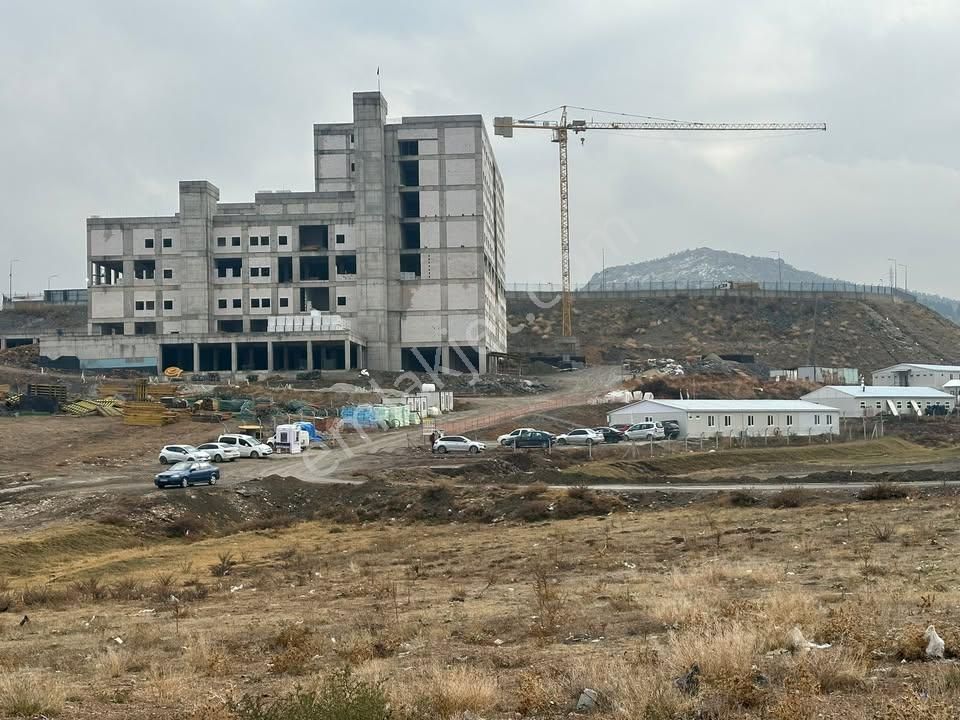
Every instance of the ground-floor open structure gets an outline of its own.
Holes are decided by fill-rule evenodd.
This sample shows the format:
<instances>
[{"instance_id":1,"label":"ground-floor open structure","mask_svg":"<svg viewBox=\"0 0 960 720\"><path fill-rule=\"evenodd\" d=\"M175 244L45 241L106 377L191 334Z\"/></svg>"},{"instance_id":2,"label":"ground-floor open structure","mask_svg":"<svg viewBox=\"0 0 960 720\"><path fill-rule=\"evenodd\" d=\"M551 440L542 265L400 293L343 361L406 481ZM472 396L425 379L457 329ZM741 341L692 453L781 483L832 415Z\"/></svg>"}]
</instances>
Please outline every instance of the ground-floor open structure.
<instances>
[{"instance_id":1,"label":"ground-floor open structure","mask_svg":"<svg viewBox=\"0 0 960 720\"><path fill-rule=\"evenodd\" d=\"M246 333L242 334L138 336L121 335L105 336L68 336L40 338L40 354L45 363L51 366L92 371L123 368L141 369L158 373L169 367L177 367L186 372L285 372L319 370L347 370L365 367L365 344L350 329L332 332L312 333Z\"/></svg>"},{"instance_id":2,"label":"ground-floor open structure","mask_svg":"<svg viewBox=\"0 0 960 720\"><path fill-rule=\"evenodd\" d=\"M955 395L930 387L904 386L877 386L855 385L853 386L826 386L804 395L803 399L812 402L823 402L839 409L843 417L872 417L877 415L900 416L921 416L929 414L945 415L951 413L956 403Z\"/></svg>"}]
</instances>

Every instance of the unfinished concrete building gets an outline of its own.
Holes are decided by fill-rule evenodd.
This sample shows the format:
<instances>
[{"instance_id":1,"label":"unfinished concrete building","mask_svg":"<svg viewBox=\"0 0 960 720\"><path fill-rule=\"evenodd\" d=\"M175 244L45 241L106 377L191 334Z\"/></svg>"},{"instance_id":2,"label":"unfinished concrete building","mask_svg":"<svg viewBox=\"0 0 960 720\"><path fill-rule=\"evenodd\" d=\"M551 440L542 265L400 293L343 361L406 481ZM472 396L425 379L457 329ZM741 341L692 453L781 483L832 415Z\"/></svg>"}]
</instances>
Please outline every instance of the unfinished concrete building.
<instances>
[{"instance_id":1,"label":"unfinished concrete building","mask_svg":"<svg viewBox=\"0 0 960 720\"><path fill-rule=\"evenodd\" d=\"M284 371L365 367L384 370L445 370L486 372L506 346L503 185L480 115L405 117L399 122L387 122L387 103L379 91L353 94L353 122L314 125L315 188L310 192L259 192L251 203L221 203L218 189L208 181L181 181L178 213L163 217L91 218L86 222L90 284L88 337L44 337L40 353L52 359L76 357L80 367L178 367L187 371Z\"/></svg>"}]
</instances>

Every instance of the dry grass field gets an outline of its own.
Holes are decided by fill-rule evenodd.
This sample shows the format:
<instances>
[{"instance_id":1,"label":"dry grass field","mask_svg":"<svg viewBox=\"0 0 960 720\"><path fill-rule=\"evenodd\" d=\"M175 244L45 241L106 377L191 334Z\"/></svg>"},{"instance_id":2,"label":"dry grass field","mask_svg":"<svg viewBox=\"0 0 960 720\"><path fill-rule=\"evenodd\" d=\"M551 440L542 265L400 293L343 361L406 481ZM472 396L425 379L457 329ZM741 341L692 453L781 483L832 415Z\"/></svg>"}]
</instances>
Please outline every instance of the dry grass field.
<instances>
[{"instance_id":1,"label":"dry grass field","mask_svg":"<svg viewBox=\"0 0 960 720\"><path fill-rule=\"evenodd\" d=\"M320 521L192 539L85 520L0 538L0 714L11 717L349 719L568 717L586 687L597 692L591 718L675 718L954 718L960 711L960 670L948 657L960 648L958 498L952 493L881 492L878 500L787 491L758 498L738 492L694 500L672 509L650 509L535 523L337 523ZM536 487L515 490L544 503L582 499L589 490ZM947 661L925 661L922 630L932 622L946 641ZM832 647L805 651L790 645L795 625L810 640ZM696 665L695 679L676 683Z\"/></svg>"}]
</instances>

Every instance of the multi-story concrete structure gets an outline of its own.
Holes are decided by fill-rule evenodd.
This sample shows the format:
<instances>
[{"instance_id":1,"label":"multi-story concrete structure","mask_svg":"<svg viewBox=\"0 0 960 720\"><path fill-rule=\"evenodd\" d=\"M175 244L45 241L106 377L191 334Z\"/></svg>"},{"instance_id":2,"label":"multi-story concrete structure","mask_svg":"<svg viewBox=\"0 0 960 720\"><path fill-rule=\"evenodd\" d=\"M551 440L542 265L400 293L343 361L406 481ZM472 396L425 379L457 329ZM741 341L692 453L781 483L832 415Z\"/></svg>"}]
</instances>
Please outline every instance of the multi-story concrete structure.
<instances>
[{"instance_id":1,"label":"multi-story concrete structure","mask_svg":"<svg viewBox=\"0 0 960 720\"><path fill-rule=\"evenodd\" d=\"M221 203L218 188L206 181L181 181L178 213L163 217L90 218L86 224L90 270L89 333L96 338L46 338L40 353L50 358L76 356L82 366L175 366L194 371L235 371L367 367L386 370L449 369L485 372L491 365L492 355L506 350L505 248L502 182L481 115L414 117L388 123L386 101L377 91L353 95L353 122L314 125L315 188L310 192L259 192L252 203Z\"/></svg>"}]
</instances>

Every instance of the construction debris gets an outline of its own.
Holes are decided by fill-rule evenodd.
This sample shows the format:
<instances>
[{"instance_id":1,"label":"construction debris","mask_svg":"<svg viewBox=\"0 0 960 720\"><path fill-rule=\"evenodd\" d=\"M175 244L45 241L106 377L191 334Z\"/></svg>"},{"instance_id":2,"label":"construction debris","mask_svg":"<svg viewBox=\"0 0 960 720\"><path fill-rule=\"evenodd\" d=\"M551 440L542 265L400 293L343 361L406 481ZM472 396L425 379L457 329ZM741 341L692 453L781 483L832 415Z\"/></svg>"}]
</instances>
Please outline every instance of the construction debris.
<instances>
[{"instance_id":1,"label":"construction debris","mask_svg":"<svg viewBox=\"0 0 960 720\"><path fill-rule=\"evenodd\" d=\"M942 660L944 658L945 644L944 640L938 635L934 625L929 625L924 632L924 638L927 642L927 646L925 652L928 659Z\"/></svg>"}]
</instances>

